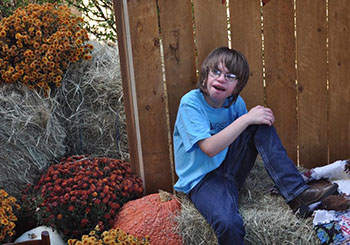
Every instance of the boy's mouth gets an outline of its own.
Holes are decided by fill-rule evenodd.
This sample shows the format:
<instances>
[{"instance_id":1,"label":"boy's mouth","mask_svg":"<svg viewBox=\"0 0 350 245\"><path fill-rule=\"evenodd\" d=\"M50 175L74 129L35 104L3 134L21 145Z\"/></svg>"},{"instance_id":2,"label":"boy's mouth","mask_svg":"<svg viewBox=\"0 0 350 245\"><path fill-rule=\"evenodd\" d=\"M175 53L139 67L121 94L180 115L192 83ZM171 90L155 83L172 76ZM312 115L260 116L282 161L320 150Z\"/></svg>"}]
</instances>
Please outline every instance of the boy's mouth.
<instances>
[{"instance_id":1,"label":"boy's mouth","mask_svg":"<svg viewBox=\"0 0 350 245\"><path fill-rule=\"evenodd\" d=\"M214 85L213 87L217 90L221 91L225 91L225 88L224 88L220 86Z\"/></svg>"}]
</instances>

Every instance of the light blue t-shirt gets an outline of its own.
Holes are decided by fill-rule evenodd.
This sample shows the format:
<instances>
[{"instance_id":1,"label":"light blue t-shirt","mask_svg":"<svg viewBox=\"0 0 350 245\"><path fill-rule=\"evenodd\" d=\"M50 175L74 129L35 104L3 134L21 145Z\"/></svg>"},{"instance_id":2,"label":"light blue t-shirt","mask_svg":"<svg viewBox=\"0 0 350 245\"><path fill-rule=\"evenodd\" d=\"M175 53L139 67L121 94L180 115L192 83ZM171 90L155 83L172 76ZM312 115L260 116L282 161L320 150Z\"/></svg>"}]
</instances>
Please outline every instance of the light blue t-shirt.
<instances>
[{"instance_id":1,"label":"light blue t-shirt","mask_svg":"<svg viewBox=\"0 0 350 245\"><path fill-rule=\"evenodd\" d=\"M198 89L194 89L183 96L180 103L175 124L173 137L174 145L175 167L176 172L179 178L174 187L175 190L187 193L208 173L217 168L225 159L228 147L212 158L206 155L199 147L197 142L201 140L209 137L219 132L236 119L247 112L246 106L244 101L239 95L236 101L228 108L214 108L207 104L203 94Z\"/></svg>"}]
</instances>

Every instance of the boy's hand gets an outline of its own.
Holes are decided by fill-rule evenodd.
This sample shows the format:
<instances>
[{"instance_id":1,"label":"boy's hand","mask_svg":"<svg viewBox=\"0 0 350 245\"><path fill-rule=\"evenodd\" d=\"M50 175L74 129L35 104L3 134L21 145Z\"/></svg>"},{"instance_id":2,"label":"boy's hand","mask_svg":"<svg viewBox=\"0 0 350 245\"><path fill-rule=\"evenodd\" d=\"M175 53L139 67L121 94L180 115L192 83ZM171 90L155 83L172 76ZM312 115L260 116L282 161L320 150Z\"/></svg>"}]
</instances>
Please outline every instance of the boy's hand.
<instances>
[{"instance_id":1,"label":"boy's hand","mask_svg":"<svg viewBox=\"0 0 350 245\"><path fill-rule=\"evenodd\" d=\"M270 126L275 122L275 118L271 109L260 105L258 105L249 110L249 111L246 115L248 119L249 124L266 124Z\"/></svg>"}]
</instances>

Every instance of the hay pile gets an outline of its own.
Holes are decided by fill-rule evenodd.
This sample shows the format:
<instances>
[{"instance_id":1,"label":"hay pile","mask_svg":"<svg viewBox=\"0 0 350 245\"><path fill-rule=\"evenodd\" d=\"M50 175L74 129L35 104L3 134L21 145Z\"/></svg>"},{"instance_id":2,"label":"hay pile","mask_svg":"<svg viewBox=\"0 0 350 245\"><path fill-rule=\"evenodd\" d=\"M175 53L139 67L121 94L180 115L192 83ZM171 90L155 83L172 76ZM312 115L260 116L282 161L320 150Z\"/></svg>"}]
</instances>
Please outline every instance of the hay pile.
<instances>
[{"instance_id":1,"label":"hay pile","mask_svg":"<svg viewBox=\"0 0 350 245\"><path fill-rule=\"evenodd\" d=\"M56 160L62 157L65 153L65 147L63 143L66 135L66 131L60 124L55 114L59 110L57 102L53 99L47 98L43 98L37 93L29 90L25 87L21 85L2 85L0 89L0 188L4 188L9 194L18 198L23 187L28 183L32 183L39 174Z\"/></svg>"},{"instance_id":2,"label":"hay pile","mask_svg":"<svg viewBox=\"0 0 350 245\"><path fill-rule=\"evenodd\" d=\"M95 47L92 53L92 61L83 61L70 65L62 82L63 86L47 97L30 90L21 85L0 84L0 189L4 188L9 194L18 198L25 185L34 182L51 165L59 162L63 156L80 154L121 159L125 161L129 159L127 138L118 53L117 47L113 47L94 41L90 43Z\"/></svg>"},{"instance_id":3,"label":"hay pile","mask_svg":"<svg viewBox=\"0 0 350 245\"><path fill-rule=\"evenodd\" d=\"M320 244L315 232L312 228L312 218L302 219L293 214L281 196L270 194L270 188L274 186L272 181L263 167L260 159L255 165L247 179L247 181L240 193L240 212L244 220L246 229L245 244L313 244ZM217 244L217 240L213 231L187 197L183 195L178 195L182 206L181 214L175 219L178 223L178 229L183 238L185 245L190 244L194 245L203 244Z\"/></svg>"},{"instance_id":4,"label":"hay pile","mask_svg":"<svg viewBox=\"0 0 350 245\"><path fill-rule=\"evenodd\" d=\"M57 100L61 106L63 112L61 116L62 123L67 131L67 135L66 142L68 151L67 155L84 154L88 154L101 157L103 156L125 160L129 159L124 107L120 72L118 51L116 47L101 44L95 41L90 42L94 47L92 54L92 60L79 62L70 66L63 79L62 86L59 90L56 96Z\"/></svg>"}]
</instances>

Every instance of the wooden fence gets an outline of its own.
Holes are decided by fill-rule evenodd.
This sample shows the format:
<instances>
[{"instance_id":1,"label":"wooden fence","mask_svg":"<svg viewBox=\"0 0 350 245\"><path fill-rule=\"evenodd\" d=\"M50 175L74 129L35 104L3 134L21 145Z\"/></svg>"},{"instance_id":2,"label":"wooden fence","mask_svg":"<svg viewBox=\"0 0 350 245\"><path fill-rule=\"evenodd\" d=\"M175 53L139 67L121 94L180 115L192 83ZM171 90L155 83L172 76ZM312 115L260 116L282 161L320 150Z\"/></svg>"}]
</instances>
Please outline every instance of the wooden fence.
<instances>
[{"instance_id":1,"label":"wooden fence","mask_svg":"<svg viewBox=\"0 0 350 245\"><path fill-rule=\"evenodd\" d=\"M260 103L272 108L277 119L275 125L290 157L298 164L311 168L349 157L350 143L350 84L347 80L350 76L350 0L272 0L268 1L252 0L114 0L114 4L117 22L119 47L131 159L134 169L144 179L147 192L152 193L159 189L172 190L172 185L176 177L173 172L171 141L169 141L181 96L191 89L196 87L196 71L207 54L214 48L220 46L230 46L243 52L249 61L251 72L248 84L242 94L249 108Z\"/></svg>"}]
</instances>

